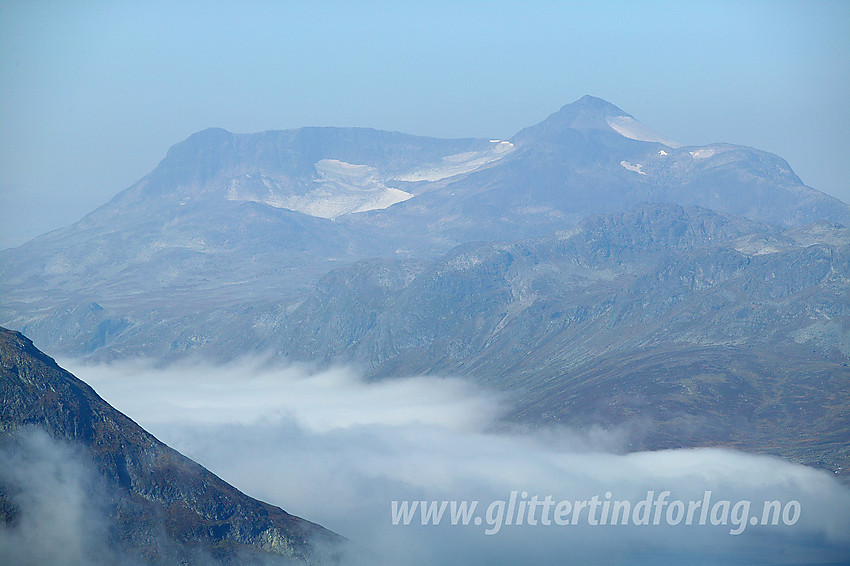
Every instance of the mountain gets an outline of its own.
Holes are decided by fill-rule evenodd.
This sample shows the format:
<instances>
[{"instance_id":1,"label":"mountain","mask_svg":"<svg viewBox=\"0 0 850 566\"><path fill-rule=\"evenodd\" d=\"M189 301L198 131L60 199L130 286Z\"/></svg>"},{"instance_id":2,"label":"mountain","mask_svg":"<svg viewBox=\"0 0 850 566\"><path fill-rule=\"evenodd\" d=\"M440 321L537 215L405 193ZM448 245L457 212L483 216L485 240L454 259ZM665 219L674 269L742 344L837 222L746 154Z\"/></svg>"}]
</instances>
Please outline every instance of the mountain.
<instances>
[{"instance_id":1,"label":"mountain","mask_svg":"<svg viewBox=\"0 0 850 566\"><path fill-rule=\"evenodd\" d=\"M466 244L431 262L365 261L325 275L312 296L299 305L268 344L288 359L355 364L375 378L420 374L467 375L515 394L514 420L527 423L630 428L633 449L720 445L770 453L846 475L850 462L848 415L850 400L850 229L824 223L788 230L702 209L665 205L645 205L626 213L590 217L573 230L512 244L482 243Z\"/></svg>"},{"instance_id":2,"label":"mountain","mask_svg":"<svg viewBox=\"0 0 850 566\"><path fill-rule=\"evenodd\" d=\"M21 486L20 474L36 473L39 454L26 453L27 442L20 439L35 431L47 433L55 442L77 449L80 463L70 463L70 472L57 463L50 471L50 477L79 473L79 469L91 464L95 478L85 485L96 486L85 497L102 496L106 523L103 542L110 548L96 548L99 554L86 563L225 564L333 564L332 548L342 543L341 537L273 506L248 497L192 461L162 443L105 402L89 386L61 368L20 333L0 328L0 440L5 456L22 454L17 481L0 472L0 533L15 530L29 524L27 514L33 512L33 503ZM47 557L53 563L74 563L73 554L77 548L65 548L60 555ZM70 498L59 497L47 503L54 508L52 516L75 511L61 508ZM11 547L0 550L0 557L20 559ZM37 549L24 550L25 556L39 556ZM37 526L46 532L51 525ZM11 473L4 465L0 471ZM37 485L39 492L48 488Z\"/></svg>"},{"instance_id":3,"label":"mountain","mask_svg":"<svg viewBox=\"0 0 850 566\"><path fill-rule=\"evenodd\" d=\"M207 129L174 146L154 171L75 224L0 253L0 323L21 330L55 354L105 360L142 356L167 360L192 353L223 361L254 353L319 364L353 364L375 379L423 373L465 375L513 393L517 404L512 419L525 423L630 428L634 448L723 445L776 454L838 472L849 469L847 416L850 345L849 206L805 185L781 157L730 143L683 147L606 101L588 95L508 139L443 140L367 129L318 128L246 134Z\"/></svg>"},{"instance_id":4,"label":"mountain","mask_svg":"<svg viewBox=\"0 0 850 566\"><path fill-rule=\"evenodd\" d=\"M392 258L367 259L330 271L297 303L269 300L224 307L138 329L104 351L121 358L150 354L150 345L171 344L175 350L228 359L253 351L295 361L353 365L374 379L416 374L463 375L512 393L516 403L511 419L521 423L629 429L632 449L719 445L773 454L843 474L850 468L846 406L850 405L850 229L827 222L787 229L701 208L672 205L644 205L624 213L593 215L569 230L513 243L483 242L463 244L434 259ZM64 328L75 340L92 339L78 328L97 324L110 339L101 306L93 305L72 314L81 326Z\"/></svg>"},{"instance_id":5,"label":"mountain","mask_svg":"<svg viewBox=\"0 0 850 566\"><path fill-rule=\"evenodd\" d=\"M238 135L215 129L203 131L172 148L153 172L74 225L43 236L19 248L0 252L1 318L10 326L23 329L58 353L72 352L79 344L65 345L79 337L77 317L94 314L99 329L87 349L102 347L111 335L171 317L188 315L241 302L294 296L309 289L320 276L336 266L377 254L393 255L402 242L385 232L335 222L332 217L339 212L386 206L411 195L385 186L383 174L418 175L419 165L454 154L449 166L453 171L476 166L498 154L500 145L480 140L439 140L364 129L307 128L302 130Z\"/></svg>"},{"instance_id":6,"label":"mountain","mask_svg":"<svg viewBox=\"0 0 850 566\"><path fill-rule=\"evenodd\" d=\"M512 151L505 157L469 174L448 178L419 190L424 193L382 212L374 211L342 219L347 223L373 222L416 234L418 240L450 239L454 243L476 240L498 240L542 236L595 213L624 211L643 203L669 203L707 208L781 226L797 226L823 220L850 225L850 209L846 204L805 186L783 159L769 153L730 144L683 147L664 138L617 107L601 99L585 96L511 138Z\"/></svg>"},{"instance_id":7,"label":"mountain","mask_svg":"<svg viewBox=\"0 0 850 566\"><path fill-rule=\"evenodd\" d=\"M0 323L23 331L56 354L113 358L131 352L167 357L210 344L244 312L264 313L259 326L244 328L261 343L310 292L315 284L332 269L370 259L431 260L459 245L477 241L517 241L571 228L588 215L628 211L643 203L666 203L701 207L789 229L821 221L850 226L850 206L804 185L783 159L759 150L726 144L683 148L608 102L587 95L507 140L471 139L445 140L358 128L309 128L236 135L217 128L203 131L172 147L154 171L72 226L46 234L18 248L0 251ZM225 348L222 358L239 354Z\"/></svg>"}]
</instances>

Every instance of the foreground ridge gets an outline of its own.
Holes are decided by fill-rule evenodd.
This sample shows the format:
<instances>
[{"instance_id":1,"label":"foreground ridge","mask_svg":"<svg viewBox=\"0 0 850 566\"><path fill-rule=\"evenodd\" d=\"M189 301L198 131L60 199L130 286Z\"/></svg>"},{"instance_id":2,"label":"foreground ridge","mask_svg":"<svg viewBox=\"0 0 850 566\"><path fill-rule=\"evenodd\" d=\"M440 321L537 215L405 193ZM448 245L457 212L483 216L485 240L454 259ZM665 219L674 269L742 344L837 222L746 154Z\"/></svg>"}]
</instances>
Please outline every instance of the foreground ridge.
<instances>
[{"instance_id":1,"label":"foreground ridge","mask_svg":"<svg viewBox=\"0 0 850 566\"><path fill-rule=\"evenodd\" d=\"M31 341L20 333L0 328L0 439L5 450L20 451L28 435L46 432L53 440L79 448L82 460L92 462L98 476L95 482L104 491L110 529L109 542L115 552L153 563L220 561L224 563L269 563L275 556L306 564L333 564L333 547L343 542L342 538L318 525L289 514L281 509L245 495L198 464L165 445L103 400L89 386L58 366L54 360L34 347ZM0 474L0 518L7 528L14 529L26 511L15 497L18 487Z\"/></svg>"}]
</instances>

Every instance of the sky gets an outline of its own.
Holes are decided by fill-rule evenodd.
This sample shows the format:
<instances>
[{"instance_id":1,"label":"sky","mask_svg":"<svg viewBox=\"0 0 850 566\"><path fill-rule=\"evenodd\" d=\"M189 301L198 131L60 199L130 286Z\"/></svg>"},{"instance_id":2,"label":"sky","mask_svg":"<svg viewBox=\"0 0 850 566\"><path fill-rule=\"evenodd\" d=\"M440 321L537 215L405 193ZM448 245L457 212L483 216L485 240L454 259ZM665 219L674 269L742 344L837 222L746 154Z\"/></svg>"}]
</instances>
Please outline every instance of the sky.
<instances>
[{"instance_id":1,"label":"sky","mask_svg":"<svg viewBox=\"0 0 850 566\"><path fill-rule=\"evenodd\" d=\"M807 184L850 203L850 32L850 3L841 1L653 2L300 2L18 1L0 0L0 248L18 245L42 233L72 223L151 171L171 146L199 130L216 125L237 133L308 126L360 126L440 137L507 138L587 93L605 98L669 138L690 146L723 141L756 147L783 156Z\"/></svg>"}]
</instances>

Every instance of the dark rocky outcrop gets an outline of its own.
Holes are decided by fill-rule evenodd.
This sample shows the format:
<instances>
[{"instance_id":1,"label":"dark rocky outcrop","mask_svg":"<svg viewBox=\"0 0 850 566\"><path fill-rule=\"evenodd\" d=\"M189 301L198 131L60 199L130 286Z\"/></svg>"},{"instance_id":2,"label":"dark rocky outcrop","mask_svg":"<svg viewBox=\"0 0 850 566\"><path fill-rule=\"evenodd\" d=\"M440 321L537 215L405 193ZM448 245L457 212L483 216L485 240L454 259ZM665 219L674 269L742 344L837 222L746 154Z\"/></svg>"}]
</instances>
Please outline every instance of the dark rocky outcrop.
<instances>
[{"instance_id":1,"label":"dark rocky outcrop","mask_svg":"<svg viewBox=\"0 0 850 566\"><path fill-rule=\"evenodd\" d=\"M76 446L84 456L90 457L107 494L112 543L124 553L142 562L171 563L175 560L187 563L198 563L197 556L226 563L275 563L275 557L296 563L319 564L333 562L333 547L344 540L320 526L289 514L279 508L248 497L198 464L165 445L103 400L89 386L58 366L54 360L34 347L31 341L19 333L0 328L0 437L4 443L15 443L20 432L29 429L44 430L54 439ZM14 485L6 485L0 476L0 518L13 529L18 511L13 497Z\"/></svg>"}]
</instances>

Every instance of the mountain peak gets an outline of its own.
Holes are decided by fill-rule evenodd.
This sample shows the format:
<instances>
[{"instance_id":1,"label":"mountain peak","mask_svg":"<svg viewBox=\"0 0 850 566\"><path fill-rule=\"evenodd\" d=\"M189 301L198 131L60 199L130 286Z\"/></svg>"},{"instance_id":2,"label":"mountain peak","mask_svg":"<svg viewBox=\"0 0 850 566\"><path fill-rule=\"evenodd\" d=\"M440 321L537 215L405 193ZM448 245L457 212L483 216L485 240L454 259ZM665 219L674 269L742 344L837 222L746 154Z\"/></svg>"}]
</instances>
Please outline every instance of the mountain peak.
<instances>
[{"instance_id":1,"label":"mountain peak","mask_svg":"<svg viewBox=\"0 0 850 566\"><path fill-rule=\"evenodd\" d=\"M605 129L610 129L606 119L621 116L632 117L618 107L600 98L589 95L585 95L575 102L565 105L558 111L548 117L542 124L547 124L551 127L566 127L581 131Z\"/></svg>"},{"instance_id":2,"label":"mountain peak","mask_svg":"<svg viewBox=\"0 0 850 566\"><path fill-rule=\"evenodd\" d=\"M176 144L169 149L166 159L185 159L200 152L207 151L211 148L228 145L232 143L234 138L234 134L221 128L211 127L194 133L184 140Z\"/></svg>"},{"instance_id":3,"label":"mountain peak","mask_svg":"<svg viewBox=\"0 0 850 566\"><path fill-rule=\"evenodd\" d=\"M591 113L606 116L617 116L624 115L629 116L624 111L615 105L601 98L590 95L585 95L573 103L564 105L558 112L578 110L585 113Z\"/></svg>"},{"instance_id":4,"label":"mountain peak","mask_svg":"<svg viewBox=\"0 0 850 566\"><path fill-rule=\"evenodd\" d=\"M515 138L546 139L557 139L565 135L568 130L584 133L595 132L615 133L631 140L660 143L669 147L680 147L680 144L666 138L618 107L603 99L589 95L585 95L575 102L565 105L558 111L550 115L546 120L519 133Z\"/></svg>"}]
</instances>

